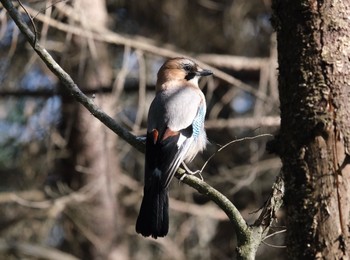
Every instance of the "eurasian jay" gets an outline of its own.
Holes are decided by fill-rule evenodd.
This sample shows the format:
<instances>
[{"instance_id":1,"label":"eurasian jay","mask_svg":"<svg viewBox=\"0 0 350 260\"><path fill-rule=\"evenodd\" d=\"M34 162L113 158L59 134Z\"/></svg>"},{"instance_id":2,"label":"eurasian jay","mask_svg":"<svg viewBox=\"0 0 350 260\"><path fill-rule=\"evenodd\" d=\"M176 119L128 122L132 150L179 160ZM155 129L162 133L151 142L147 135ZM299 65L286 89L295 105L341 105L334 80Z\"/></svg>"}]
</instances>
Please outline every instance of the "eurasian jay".
<instances>
[{"instance_id":1,"label":"eurasian jay","mask_svg":"<svg viewBox=\"0 0 350 260\"><path fill-rule=\"evenodd\" d=\"M213 74L210 70L203 70L196 63L189 59L180 57L167 60L158 71L156 87L156 95L149 109L146 144L145 163L144 194L139 213L136 225L136 232L144 236L163 237L167 235L169 226L168 205L168 186L176 171L182 162L189 162L201 151L206 147L207 140L204 126L204 122L206 111L206 103L204 95L198 85L198 79L202 76L207 76Z\"/></svg>"}]
</instances>

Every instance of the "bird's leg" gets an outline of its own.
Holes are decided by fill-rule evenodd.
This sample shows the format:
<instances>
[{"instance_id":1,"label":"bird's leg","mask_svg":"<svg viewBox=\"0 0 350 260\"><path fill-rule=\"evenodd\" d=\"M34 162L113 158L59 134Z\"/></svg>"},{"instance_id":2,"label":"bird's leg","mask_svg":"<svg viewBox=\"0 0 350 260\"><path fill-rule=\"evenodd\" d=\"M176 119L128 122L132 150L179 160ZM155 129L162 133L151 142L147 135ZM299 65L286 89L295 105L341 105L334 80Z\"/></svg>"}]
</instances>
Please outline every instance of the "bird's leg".
<instances>
[{"instance_id":1,"label":"bird's leg","mask_svg":"<svg viewBox=\"0 0 350 260\"><path fill-rule=\"evenodd\" d=\"M186 172L180 179L180 181L182 181L186 175L187 174L191 175L195 175L197 174L199 175L201 180L203 181L204 180L201 174L201 171L200 170L194 171L190 170L186 164L184 163L186 162L182 162L182 166L183 166Z\"/></svg>"}]
</instances>

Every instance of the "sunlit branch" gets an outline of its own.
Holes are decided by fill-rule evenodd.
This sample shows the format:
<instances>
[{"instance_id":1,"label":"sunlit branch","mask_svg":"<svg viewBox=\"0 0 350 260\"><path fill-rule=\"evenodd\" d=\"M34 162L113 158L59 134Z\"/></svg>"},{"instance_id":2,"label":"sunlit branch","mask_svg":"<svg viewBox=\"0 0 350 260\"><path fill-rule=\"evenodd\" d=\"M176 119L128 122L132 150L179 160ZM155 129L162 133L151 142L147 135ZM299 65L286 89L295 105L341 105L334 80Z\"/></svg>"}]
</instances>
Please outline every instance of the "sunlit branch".
<instances>
[{"instance_id":1,"label":"sunlit branch","mask_svg":"<svg viewBox=\"0 0 350 260\"><path fill-rule=\"evenodd\" d=\"M182 181L208 197L220 207L226 214L233 224L238 241L238 254L241 259L253 259L252 257L255 253L259 245L267 233L268 228L275 217L275 213L279 208L281 204L281 196L283 196L283 180L278 178L282 183L281 185L275 184L273 188L273 194L270 199L266 204L258 220L251 226L247 225L241 214L228 198L205 182L193 176L185 176ZM121 126L112 118L101 110L96 104L79 89L68 73L64 71L52 57L38 42L35 35L30 29L18 11L9 0L0 0L0 1L7 10L9 14L15 22L20 30L25 36L30 44L42 60L47 66L59 79L66 88L67 91L93 115L125 141L140 151L144 152L145 147L143 139L137 137ZM215 70L216 74L232 84L239 84L234 79L220 71ZM177 175L177 179L182 177L183 171L180 169Z\"/></svg>"}]
</instances>

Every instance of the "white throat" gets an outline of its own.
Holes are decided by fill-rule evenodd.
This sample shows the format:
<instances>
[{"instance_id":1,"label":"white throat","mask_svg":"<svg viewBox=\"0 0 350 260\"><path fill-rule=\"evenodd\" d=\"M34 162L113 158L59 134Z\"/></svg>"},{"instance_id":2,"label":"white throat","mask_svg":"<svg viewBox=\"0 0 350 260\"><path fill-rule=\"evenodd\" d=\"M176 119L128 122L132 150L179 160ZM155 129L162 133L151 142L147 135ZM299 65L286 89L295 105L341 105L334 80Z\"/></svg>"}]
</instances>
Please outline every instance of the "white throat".
<instances>
[{"instance_id":1,"label":"white throat","mask_svg":"<svg viewBox=\"0 0 350 260\"><path fill-rule=\"evenodd\" d=\"M196 76L194 77L187 82L189 82L197 86L198 86L198 84L199 76Z\"/></svg>"}]
</instances>

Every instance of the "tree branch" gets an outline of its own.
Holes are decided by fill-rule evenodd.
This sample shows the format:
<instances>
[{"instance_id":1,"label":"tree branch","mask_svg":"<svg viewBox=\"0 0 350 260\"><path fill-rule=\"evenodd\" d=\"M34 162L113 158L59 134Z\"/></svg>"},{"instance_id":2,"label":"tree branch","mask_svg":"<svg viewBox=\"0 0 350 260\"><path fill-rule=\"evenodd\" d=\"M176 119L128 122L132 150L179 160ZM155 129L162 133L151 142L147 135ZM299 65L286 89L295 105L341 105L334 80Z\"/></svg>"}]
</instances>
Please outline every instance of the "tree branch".
<instances>
[{"instance_id":1,"label":"tree branch","mask_svg":"<svg viewBox=\"0 0 350 260\"><path fill-rule=\"evenodd\" d=\"M21 31L25 36L30 44L51 71L56 75L72 96L86 108L91 112L91 114L97 118L104 124L119 136L127 142L137 149L142 152L144 151L144 145L142 141L118 124L110 116L105 113L89 98L80 90L68 73L63 70L59 65L52 57L36 40L35 34L32 32L22 18L19 12L13 5L11 1L1 0L1 2L17 25Z\"/></svg>"},{"instance_id":2,"label":"tree branch","mask_svg":"<svg viewBox=\"0 0 350 260\"><path fill-rule=\"evenodd\" d=\"M234 226L237 235L238 243L238 255L240 259L254 259L255 254L258 247L264 237L274 216L274 212L279 208L280 204L277 203L275 207L270 207L271 199L262 214L262 219L266 220L267 215L270 221L263 221L257 222L252 226L248 226L240 213L230 200L208 184L193 176L186 175L183 179L183 182L192 187L202 194L206 195L224 211ZM69 93L98 119L119 136L141 152L145 151L145 145L143 141L132 134L117 123L109 116L105 113L90 99L80 90L69 75L63 70L46 50L36 41L36 37L24 21L19 13L10 0L0 0L3 5L33 48L51 71L56 75L66 88ZM224 79L233 84L238 84L228 75L218 72ZM183 177L184 170L180 169L176 175L177 179Z\"/></svg>"},{"instance_id":3,"label":"tree branch","mask_svg":"<svg viewBox=\"0 0 350 260\"><path fill-rule=\"evenodd\" d=\"M35 18L49 25L62 31L84 37L88 37L94 40L126 46L164 57L186 56L185 54L164 48L156 46L156 43L147 38L143 37L132 38L121 35L104 28L93 28L89 32L85 29L71 24L68 25L46 16L26 6L27 12L35 16ZM254 95L265 102L269 102L270 98L264 93L263 93L252 86L216 68L204 63L204 62L197 58L191 57L197 64L210 70L216 75L214 76L236 87ZM64 10L58 6L56 6L68 16L67 9L70 13L75 11L73 10L69 10L69 6L65 6Z\"/></svg>"},{"instance_id":4,"label":"tree branch","mask_svg":"<svg viewBox=\"0 0 350 260\"><path fill-rule=\"evenodd\" d=\"M239 241L243 241L247 240L247 236L248 226L240 213L236 207L232 203L228 198L205 182L196 177L191 175L187 175L183 176L186 172L180 168L176 174L175 173L176 178L180 179L186 184L192 187L202 194L208 197L220 207L225 213L233 224L235 230L237 234Z\"/></svg>"},{"instance_id":5,"label":"tree branch","mask_svg":"<svg viewBox=\"0 0 350 260\"><path fill-rule=\"evenodd\" d=\"M214 66L221 67L234 70L235 71L240 71L244 70L249 71L260 71L263 66L267 66L271 59L267 58L252 58L236 56L229 55L207 54L202 54L197 56L198 59Z\"/></svg>"},{"instance_id":6,"label":"tree branch","mask_svg":"<svg viewBox=\"0 0 350 260\"><path fill-rule=\"evenodd\" d=\"M70 76L61 68L47 51L35 40L35 36L21 17L21 16L17 9L12 5L11 1L4 0L0 0L3 5L7 10L21 31L26 37L28 41L40 57L48 67L59 79L73 97L90 111L92 115L93 115L119 136L141 152L144 152L144 143L139 139L114 121L111 117L106 114L89 99L78 87ZM210 198L221 208L222 208L232 222L233 222L239 233L244 234L244 230L247 230L247 225L239 212L233 204L222 194L203 181L202 181L195 177L186 175L183 182L196 189L201 193L206 195ZM182 177L182 174L177 174L178 179Z\"/></svg>"},{"instance_id":7,"label":"tree branch","mask_svg":"<svg viewBox=\"0 0 350 260\"><path fill-rule=\"evenodd\" d=\"M276 116L261 116L257 117L236 118L220 119L215 119L207 120L205 124L206 129L212 129L233 128L253 128L251 129L262 127L279 127L280 125L280 117Z\"/></svg>"}]
</instances>

